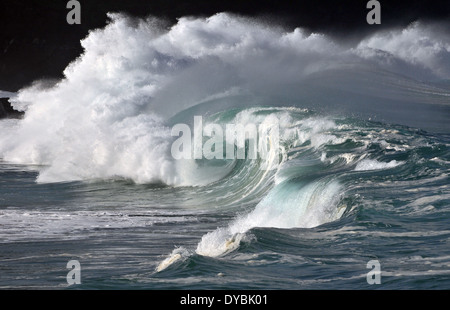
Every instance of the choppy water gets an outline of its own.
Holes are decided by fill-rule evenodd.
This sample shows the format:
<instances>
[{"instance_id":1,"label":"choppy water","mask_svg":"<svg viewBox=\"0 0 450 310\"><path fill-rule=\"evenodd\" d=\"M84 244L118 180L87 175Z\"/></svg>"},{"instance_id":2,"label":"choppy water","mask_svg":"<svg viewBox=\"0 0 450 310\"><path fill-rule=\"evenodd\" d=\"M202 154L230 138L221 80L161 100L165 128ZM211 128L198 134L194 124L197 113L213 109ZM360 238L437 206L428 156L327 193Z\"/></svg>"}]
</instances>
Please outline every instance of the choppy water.
<instances>
[{"instance_id":1,"label":"choppy water","mask_svg":"<svg viewBox=\"0 0 450 310\"><path fill-rule=\"evenodd\" d=\"M0 120L0 288L66 288L67 261L78 260L81 265L82 284L71 288L218 289L450 289L450 200L449 177L450 166L449 49L448 33L433 31L428 26L414 25L402 31L375 35L348 49L321 35L307 35L298 30L291 33L221 13L208 19L183 19L166 33L152 20L133 25L118 15L106 29L93 32L82 42L86 52L66 70L66 78L48 90L36 86L20 91L14 99L15 107L27 111L23 120ZM260 124L277 119L279 126L279 150L265 170L263 161L250 159L218 160L175 160L169 155L173 139L169 131L175 123L192 124L194 115L202 115L206 124ZM379 260L382 284L370 286L366 279L368 261ZM420 35L422 40L410 41Z\"/></svg>"}]
</instances>

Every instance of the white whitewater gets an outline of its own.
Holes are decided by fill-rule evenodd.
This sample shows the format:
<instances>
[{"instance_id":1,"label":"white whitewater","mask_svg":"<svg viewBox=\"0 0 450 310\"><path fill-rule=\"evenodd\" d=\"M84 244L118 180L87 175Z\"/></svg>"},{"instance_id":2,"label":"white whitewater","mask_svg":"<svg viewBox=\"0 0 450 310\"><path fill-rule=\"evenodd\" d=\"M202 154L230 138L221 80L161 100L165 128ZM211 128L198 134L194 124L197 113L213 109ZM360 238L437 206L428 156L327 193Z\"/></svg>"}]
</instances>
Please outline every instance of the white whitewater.
<instances>
[{"instance_id":1,"label":"white whitewater","mask_svg":"<svg viewBox=\"0 0 450 310\"><path fill-rule=\"evenodd\" d=\"M365 105L364 99L377 98L362 108L370 110L379 98L429 103L448 106L448 92L418 81L418 77L432 81L450 79L450 40L448 31L439 25L413 24L406 28L376 33L351 46L321 34L307 32L299 28L289 31L251 19L221 13L207 18L181 18L168 30L155 18L133 22L121 14L109 14L111 21L104 29L93 30L82 42L84 53L64 70L65 78L49 88L38 82L31 87L20 90L12 100L14 108L27 112L22 120L0 121L0 128L5 134L0 136L0 159L13 163L39 165L38 182L54 182L97 179L126 178L138 183L162 183L172 186L202 185L216 181L227 174L212 172L210 166L200 170L194 161L181 163L174 160L169 152L174 139L167 123L169 118L198 104L205 104L204 115L209 114L207 101L242 94L255 98L265 98L270 106L296 105L300 108L309 102L320 104L322 98L337 104L347 100L336 95L345 92L358 95L356 104ZM196 248L196 254L215 257L226 254L238 248L249 230L255 227L310 228L338 219L346 208L339 203L344 190L338 180L317 179L307 184L298 184L279 176L274 188L258 203L254 210L239 216L232 222L204 235ZM319 147L325 143L342 141L331 132L338 125L324 117L307 119L297 127L298 146L308 140L312 147ZM244 122L265 122L263 117L252 114L252 102L238 100L223 108L249 108L236 118ZM393 161L385 163L365 158L355 165L355 171L392 168L402 163ZM156 268L159 272L191 255L185 249L177 249ZM280 114L284 134L289 135L289 118ZM290 99L289 103L275 102L272 98ZM269 166L277 162L273 155L268 162ZM267 171L256 185L269 175ZM321 89L336 91L329 94ZM347 162L355 160L348 155ZM321 160L327 160L325 152Z\"/></svg>"},{"instance_id":2,"label":"white whitewater","mask_svg":"<svg viewBox=\"0 0 450 310\"><path fill-rule=\"evenodd\" d=\"M120 14L110 14L111 22L103 29L94 30L81 42L85 52L65 69L65 79L50 88L41 87L38 82L32 87L20 90L13 101L14 108L26 111L25 117L11 135L0 137L0 158L14 163L42 165L38 182L48 182L121 177L142 183L159 182L171 185L189 185L193 174L180 172L170 155L170 131L165 124L165 118L206 99L238 89L250 94L271 95L285 92L287 87L294 89L319 73L355 65L363 65L414 76L426 71L429 76L447 78L450 74L449 63L450 41L446 32L434 26L414 24L405 29L375 34L350 48L321 34L308 34L300 28L290 32L254 20L222 13L206 18L180 18L177 24L165 31L157 19L140 20L136 25Z\"/></svg>"}]
</instances>

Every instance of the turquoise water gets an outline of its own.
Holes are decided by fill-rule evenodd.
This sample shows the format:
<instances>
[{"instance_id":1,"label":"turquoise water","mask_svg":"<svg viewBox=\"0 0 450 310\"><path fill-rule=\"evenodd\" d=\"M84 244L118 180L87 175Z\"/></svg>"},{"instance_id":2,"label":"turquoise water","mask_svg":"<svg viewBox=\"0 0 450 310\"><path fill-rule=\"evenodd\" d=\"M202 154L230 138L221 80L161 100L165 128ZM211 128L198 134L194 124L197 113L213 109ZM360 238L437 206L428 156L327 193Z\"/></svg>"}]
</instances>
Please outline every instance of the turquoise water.
<instances>
[{"instance_id":1,"label":"turquoise water","mask_svg":"<svg viewBox=\"0 0 450 310\"><path fill-rule=\"evenodd\" d=\"M300 141L290 133L288 141L290 159L285 161L280 168L263 177L247 167L257 165L256 161L244 160L218 181L201 187L171 187L155 184L137 184L126 180L44 183L36 183L36 167L2 163L0 169L0 237L1 273L0 288L66 288L67 262L73 259L80 261L82 283L69 288L96 289L353 289L375 288L367 283L366 276L370 270L365 265L371 260L379 260L381 268L381 289L446 289L450 287L449 218L449 136L431 134L411 128L347 119L322 118L313 113L273 107L269 113L290 116L295 128L315 133ZM205 235L250 218L253 222L239 231L244 235L235 250L217 256L199 255L195 250ZM182 249L183 257L159 272L155 271L159 264L176 248ZM311 142L327 136L326 142L312 147ZM335 219L329 215L338 209L343 211ZM331 191L333 199L324 199Z\"/></svg>"},{"instance_id":2,"label":"turquoise water","mask_svg":"<svg viewBox=\"0 0 450 310\"><path fill-rule=\"evenodd\" d=\"M206 18L182 18L168 30L153 18L132 21L119 14L109 14L110 22L105 28L92 31L81 43L85 52L64 70L64 79L55 84L37 82L10 95L13 108L25 112L23 119L0 119L0 289L261 289L284 290L317 289L450 289L450 138L449 115L450 39L445 27L415 23L406 28L374 33L353 44L299 29L288 30L259 21L222 13ZM276 124L261 145L268 148L267 157L175 159L171 148L178 137L171 130L180 123L195 137L195 117L202 117L203 125L215 124L225 132L226 124L257 125ZM240 146L224 136L218 140L224 156L229 145L247 153L253 149L251 134ZM81 284L67 285L68 262L79 261ZM210 137L204 136L199 143L207 145Z\"/></svg>"}]
</instances>

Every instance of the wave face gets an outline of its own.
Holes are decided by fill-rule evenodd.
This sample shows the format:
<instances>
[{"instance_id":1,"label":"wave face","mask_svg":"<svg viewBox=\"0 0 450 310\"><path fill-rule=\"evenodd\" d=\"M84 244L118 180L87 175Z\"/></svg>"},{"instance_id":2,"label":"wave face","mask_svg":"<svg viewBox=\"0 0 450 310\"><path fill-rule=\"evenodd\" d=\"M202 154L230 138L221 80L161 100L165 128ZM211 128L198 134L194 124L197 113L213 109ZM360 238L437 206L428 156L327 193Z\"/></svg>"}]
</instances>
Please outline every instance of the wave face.
<instances>
[{"instance_id":1,"label":"wave face","mask_svg":"<svg viewBox=\"0 0 450 310\"><path fill-rule=\"evenodd\" d=\"M443 26L414 23L407 28L376 33L352 46L326 36L297 29L289 31L254 20L221 13L208 18L180 18L177 24L168 29L157 19L133 20L119 14L109 14L111 21L105 28L92 31L82 42L84 53L66 68L64 79L50 87L37 83L18 92L12 101L15 108L26 112L23 120L0 121L1 131L9 133L0 137L0 157L7 162L36 165L38 172L37 182L44 183L104 179L129 179L136 183L153 183L176 187L189 187L204 196L198 206L219 206L224 210L240 210L231 222L203 235L194 252L204 256L221 256L240 247L254 227L310 228L334 221L351 212L358 205L357 192L372 182L390 182L396 189L414 187L408 180L438 180L448 173L449 163L448 137L437 133L449 133L450 99L450 37ZM275 118L280 124L279 160L272 169L261 169L262 161L247 159L221 160L174 160L170 152L173 140L170 127L177 123L192 124L194 114L203 116L206 123L227 124L263 123ZM157 270L161 270L189 256L184 249L178 249Z\"/></svg>"}]
</instances>

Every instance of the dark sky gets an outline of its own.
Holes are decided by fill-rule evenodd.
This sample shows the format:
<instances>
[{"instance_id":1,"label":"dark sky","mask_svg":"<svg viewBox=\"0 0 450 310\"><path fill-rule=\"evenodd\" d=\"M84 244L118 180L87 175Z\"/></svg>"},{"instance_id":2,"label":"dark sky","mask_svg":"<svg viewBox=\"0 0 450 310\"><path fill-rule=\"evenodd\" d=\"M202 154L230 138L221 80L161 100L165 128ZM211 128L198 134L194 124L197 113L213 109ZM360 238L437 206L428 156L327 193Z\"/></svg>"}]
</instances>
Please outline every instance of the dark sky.
<instances>
[{"instance_id":1,"label":"dark sky","mask_svg":"<svg viewBox=\"0 0 450 310\"><path fill-rule=\"evenodd\" d=\"M366 8L367 0L342 0L338 1L320 0L311 1L295 0L182 0L78 0L81 4L81 25L67 25L66 16L69 11L66 7L68 0L0 0L0 90L15 91L37 79L44 77L59 78L63 69L82 52L79 41L88 34L88 30L104 26L107 22L106 11L123 11L135 16L143 17L150 15L163 17L170 22L175 22L177 17L189 15L198 16L209 16L218 12L230 12L243 15L261 17L288 28L303 27L316 32L322 32L345 39L358 38L381 29L399 26L403 27L416 20L430 21L441 20L450 20L450 1L423 1L413 0L407 1L381 0L381 25L367 25L366 14L370 11Z\"/></svg>"}]
</instances>

